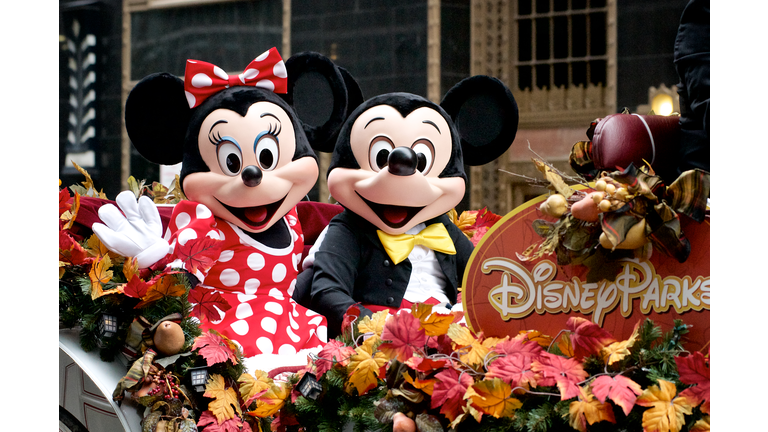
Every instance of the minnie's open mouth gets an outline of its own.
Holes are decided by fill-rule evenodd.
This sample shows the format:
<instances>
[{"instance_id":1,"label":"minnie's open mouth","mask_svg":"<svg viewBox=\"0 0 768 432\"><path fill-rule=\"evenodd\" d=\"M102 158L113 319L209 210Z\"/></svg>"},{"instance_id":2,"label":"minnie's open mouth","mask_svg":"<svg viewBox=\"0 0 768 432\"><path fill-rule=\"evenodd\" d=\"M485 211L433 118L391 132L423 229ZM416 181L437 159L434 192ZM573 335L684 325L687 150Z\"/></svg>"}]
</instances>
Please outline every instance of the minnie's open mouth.
<instances>
[{"instance_id":1,"label":"minnie's open mouth","mask_svg":"<svg viewBox=\"0 0 768 432\"><path fill-rule=\"evenodd\" d=\"M219 201L231 214L237 218L250 229L255 230L263 228L271 220L275 213L280 207L285 199L285 196L283 198L273 203L265 205L241 208L229 206Z\"/></svg>"},{"instance_id":2,"label":"minnie's open mouth","mask_svg":"<svg viewBox=\"0 0 768 432\"><path fill-rule=\"evenodd\" d=\"M420 211L425 207L413 207L389 205L375 203L366 199L356 192L360 197L374 212L384 223L393 228L400 228L404 226Z\"/></svg>"}]
</instances>

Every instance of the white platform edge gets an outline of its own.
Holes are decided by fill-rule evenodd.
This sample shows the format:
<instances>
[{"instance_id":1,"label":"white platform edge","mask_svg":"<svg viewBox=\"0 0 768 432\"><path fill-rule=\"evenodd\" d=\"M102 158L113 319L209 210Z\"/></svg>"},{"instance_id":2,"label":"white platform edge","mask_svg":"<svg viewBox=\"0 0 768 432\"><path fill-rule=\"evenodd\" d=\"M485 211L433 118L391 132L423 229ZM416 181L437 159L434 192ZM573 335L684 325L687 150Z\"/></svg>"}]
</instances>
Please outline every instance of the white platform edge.
<instances>
[{"instance_id":1,"label":"white platform edge","mask_svg":"<svg viewBox=\"0 0 768 432\"><path fill-rule=\"evenodd\" d=\"M119 407L112 399L112 394L121 378L127 373L126 367L121 363L116 361L110 362L105 362L101 360L97 351L85 352L81 347L79 341L79 331L75 329L61 329L59 333L59 346L91 379L103 394L114 410L125 430L131 432L141 432L140 423L142 419L136 405L127 397Z\"/></svg>"}]
</instances>

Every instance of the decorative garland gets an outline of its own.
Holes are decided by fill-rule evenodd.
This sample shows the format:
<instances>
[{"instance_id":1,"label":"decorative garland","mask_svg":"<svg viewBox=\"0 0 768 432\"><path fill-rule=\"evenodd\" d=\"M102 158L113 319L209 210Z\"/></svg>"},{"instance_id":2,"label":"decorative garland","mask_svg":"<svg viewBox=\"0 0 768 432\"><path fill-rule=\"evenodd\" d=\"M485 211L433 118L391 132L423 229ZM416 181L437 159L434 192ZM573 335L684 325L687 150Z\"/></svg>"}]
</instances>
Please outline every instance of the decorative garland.
<instances>
[{"instance_id":1,"label":"decorative garland","mask_svg":"<svg viewBox=\"0 0 768 432\"><path fill-rule=\"evenodd\" d=\"M238 346L216 332L201 333L196 320L190 318L189 286L185 277L159 266L138 272L134 259L114 255L88 232L79 232L75 222L81 196L105 197L96 191L87 173L77 166L86 177L84 184L60 190L59 285L60 321L63 328L81 327L80 342L85 351L99 349L102 359L109 362L119 355L132 356L133 364L114 392L113 399L120 401L126 391L145 409L142 431L339 431L351 423L355 430L482 431L680 431L709 431L709 355L683 349L687 327L679 319L666 335L651 321L638 322L630 338L621 342L592 322L574 316L557 336L551 337L532 330L502 339L473 334L463 322L463 312L434 312L431 305L415 304L411 311L393 315L383 311L361 319L355 306L349 309L341 336L328 342L301 372L271 378L265 371L245 371ZM153 344L152 331L165 320L177 321L184 334L183 346L176 354L162 356ZM475 243L499 217L484 209L451 217ZM155 185L151 189L134 181L137 194L148 193L161 201L176 201L182 197ZM110 331L98 323L104 315L117 319L118 325ZM208 375L203 385L192 382L194 376L203 368Z\"/></svg>"}]
</instances>

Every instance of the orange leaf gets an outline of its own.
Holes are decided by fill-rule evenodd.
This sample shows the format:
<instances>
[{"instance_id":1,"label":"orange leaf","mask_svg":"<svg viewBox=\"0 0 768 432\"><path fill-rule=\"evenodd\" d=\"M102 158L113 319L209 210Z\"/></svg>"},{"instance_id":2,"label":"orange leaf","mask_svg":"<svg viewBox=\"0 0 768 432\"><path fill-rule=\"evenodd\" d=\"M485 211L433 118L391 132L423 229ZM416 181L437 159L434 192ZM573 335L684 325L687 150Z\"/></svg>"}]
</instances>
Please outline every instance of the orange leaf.
<instances>
[{"instance_id":1,"label":"orange leaf","mask_svg":"<svg viewBox=\"0 0 768 432\"><path fill-rule=\"evenodd\" d=\"M111 259L107 256L103 256L94 258L93 264L89 273L89 277L91 282L91 296L93 300L104 295L103 289L103 285L110 281L113 276L113 272L109 269L112 265Z\"/></svg>"},{"instance_id":2,"label":"orange leaf","mask_svg":"<svg viewBox=\"0 0 768 432\"><path fill-rule=\"evenodd\" d=\"M525 336L526 340L535 342L539 344L542 348L548 348L552 341L552 336L544 335L538 331L532 330L522 330L518 333Z\"/></svg>"},{"instance_id":3,"label":"orange leaf","mask_svg":"<svg viewBox=\"0 0 768 432\"><path fill-rule=\"evenodd\" d=\"M284 405L287 399L290 395L290 386L286 384L273 384L263 395L257 398L257 408L253 411L248 412L248 414L254 416L262 418L269 417L278 412Z\"/></svg>"},{"instance_id":4,"label":"orange leaf","mask_svg":"<svg viewBox=\"0 0 768 432\"><path fill-rule=\"evenodd\" d=\"M384 353L378 351L373 355L368 346L364 345L355 349L356 354L351 357L347 369L349 373L348 381L346 385L346 391L351 394L353 387L357 389L359 395L363 395L378 384L378 380L383 378L385 372L388 359Z\"/></svg>"},{"instance_id":5,"label":"orange leaf","mask_svg":"<svg viewBox=\"0 0 768 432\"><path fill-rule=\"evenodd\" d=\"M632 347L638 336L640 321L638 321L635 326L632 334L629 339L624 341L611 343L602 350L603 358L605 362L609 365L621 360L631 353L628 349Z\"/></svg>"},{"instance_id":6,"label":"orange leaf","mask_svg":"<svg viewBox=\"0 0 768 432\"><path fill-rule=\"evenodd\" d=\"M642 426L646 432L679 432L685 423L684 414L692 414L692 406L687 398L682 396L676 397L676 389L675 384L664 380L658 380L659 386L654 385L646 389L641 396L637 399L636 404L642 406L651 407L643 413Z\"/></svg>"},{"instance_id":7,"label":"orange leaf","mask_svg":"<svg viewBox=\"0 0 768 432\"><path fill-rule=\"evenodd\" d=\"M586 428L587 424L593 424L600 421L607 421L611 423L616 423L612 408L610 404L601 402L595 399L588 388L580 388L579 395L577 401L571 402L569 406L569 412L570 416L569 421L571 427L581 432L586 432Z\"/></svg>"},{"instance_id":8,"label":"orange leaf","mask_svg":"<svg viewBox=\"0 0 768 432\"><path fill-rule=\"evenodd\" d=\"M484 380L476 383L468 389L464 399L471 399L471 405L483 413L491 415L496 418L507 417L512 417L514 411L522 406L522 402L512 396L511 387L506 383L499 379L493 379L491 380Z\"/></svg>"},{"instance_id":9,"label":"orange leaf","mask_svg":"<svg viewBox=\"0 0 768 432\"><path fill-rule=\"evenodd\" d=\"M175 277L171 274L164 274L153 284L148 288L147 292L140 303L135 306L135 308L141 308L165 297L178 297L186 293L186 287L182 284L178 284Z\"/></svg>"},{"instance_id":10,"label":"orange leaf","mask_svg":"<svg viewBox=\"0 0 768 432\"><path fill-rule=\"evenodd\" d=\"M436 379L428 379L424 380L414 379L406 372L403 372L402 375L406 382L410 383L412 385L417 389L421 390L430 395L432 395L433 391L434 385L437 381Z\"/></svg>"}]
</instances>

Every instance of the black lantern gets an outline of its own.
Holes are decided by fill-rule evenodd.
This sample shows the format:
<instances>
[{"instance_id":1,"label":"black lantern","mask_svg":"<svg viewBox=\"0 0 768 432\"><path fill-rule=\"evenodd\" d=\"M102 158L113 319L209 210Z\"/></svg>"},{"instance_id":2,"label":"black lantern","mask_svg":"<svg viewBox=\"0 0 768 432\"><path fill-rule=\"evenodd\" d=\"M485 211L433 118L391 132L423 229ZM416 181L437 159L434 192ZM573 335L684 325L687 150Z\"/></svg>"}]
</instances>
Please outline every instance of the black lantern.
<instances>
[{"instance_id":1,"label":"black lantern","mask_svg":"<svg viewBox=\"0 0 768 432\"><path fill-rule=\"evenodd\" d=\"M318 382L315 375L307 371L296 385L297 390L307 399L316 400L319 396L323 389L322 385Z\"/></svg>"},{"instance_id":2,"label":"black lantern","mask_svg":"<svg viewBox=\"0 0 768 432\"><path fill-rule=\"evenodd\" d=\"M103 313L99 322L99 332L102 339L106 339L115 335L118 329L118 321L116 316L105 313Z\"/></svg>"},{"instance_id":3,"label":"black lantern","mask_svg":"<svg viewBox=\"0 0 768 432\"><path fill-rule=\"evenodd\" d=\"M191 386L196 392L200 393L205 391L205 388L208 377L208 368L204 366L202 367L190 368L188 373Z\"/></svg>"}]
</instances>

